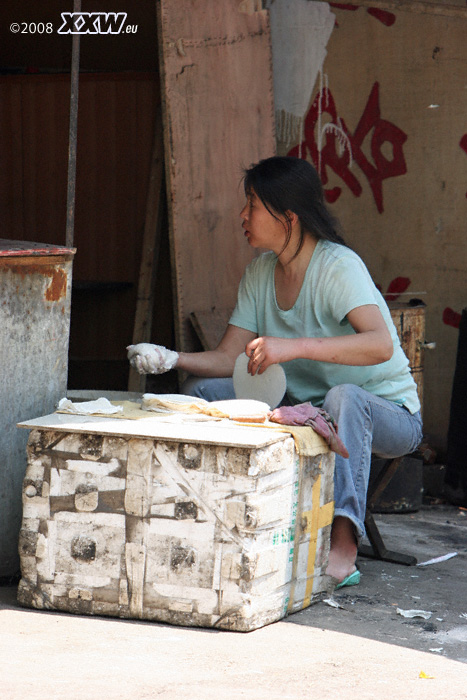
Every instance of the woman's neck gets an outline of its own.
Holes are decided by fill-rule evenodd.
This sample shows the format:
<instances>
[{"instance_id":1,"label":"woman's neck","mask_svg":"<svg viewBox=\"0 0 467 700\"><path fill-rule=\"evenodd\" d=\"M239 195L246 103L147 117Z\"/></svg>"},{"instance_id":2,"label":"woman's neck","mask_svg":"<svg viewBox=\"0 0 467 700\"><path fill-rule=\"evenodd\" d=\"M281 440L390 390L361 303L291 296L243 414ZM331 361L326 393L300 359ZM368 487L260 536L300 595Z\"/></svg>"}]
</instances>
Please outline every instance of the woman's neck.
<instances>
[{"instance_id":1,"label":"woman's neck","mask_svg":"<svg viewBox=\"0 0 467 700\"><path fill-rule=\"evenodd\" d=\"M297 243L294 247L289 245L284 252L279 255L274 274L276 301L280 309L285 311L291 309L295 304L299 296L306 274L312 256L317 244L317 240L313 237L306 235L304 239L302 247L297 255L293 258L293 252L286 255L290 246L292 251L296 251Z\"/></svg>"},{"instance_id":2,"label":"woman's neck","mask_svg":"<svg viewBox=\"0 0 467 700\"><path fill-rule=\"evenodd\" d=\"M303 274L309 263L318 242L316 238L309 234L305 234L302 246L299 252L295 255L300 240L299 236L292 235L288 245L278 256L278 264L283 274L287 277L292 277Z\"/></svg>"}]
</instances>

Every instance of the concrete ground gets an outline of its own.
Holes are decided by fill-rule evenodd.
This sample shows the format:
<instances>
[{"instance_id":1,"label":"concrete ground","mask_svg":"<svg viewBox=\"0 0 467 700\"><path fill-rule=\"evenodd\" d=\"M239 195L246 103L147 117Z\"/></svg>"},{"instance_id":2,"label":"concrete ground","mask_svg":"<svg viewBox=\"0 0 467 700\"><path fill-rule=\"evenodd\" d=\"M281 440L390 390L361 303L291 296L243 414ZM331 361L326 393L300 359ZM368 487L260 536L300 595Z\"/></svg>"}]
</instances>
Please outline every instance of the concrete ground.
<instances>
[{"instance_id":1,"label":"concrete ground","mask_svg":"<svg viewBox=\"0 0 467 700\"><path fill-rule=\"evenodd\" d=\"M361 558L358 563L363 576L359 586L337 590L328 602L321 602L282 621L248 634L180 627L144 622L80 616L24 609L17 604L15 586L0 587L0 699L5 700L84 700L147 700L151 699L230 700L241 698L265 700L309 699L431 699L444 700L467 698L467 511L454 506L424 506L418 513L374 516L387 546L415 555L419 562L454 552L458 555L443 562L422 567L407 567ZM403 617L398 610L423 610L427 617Z\"/></svg>"}]
</instances>

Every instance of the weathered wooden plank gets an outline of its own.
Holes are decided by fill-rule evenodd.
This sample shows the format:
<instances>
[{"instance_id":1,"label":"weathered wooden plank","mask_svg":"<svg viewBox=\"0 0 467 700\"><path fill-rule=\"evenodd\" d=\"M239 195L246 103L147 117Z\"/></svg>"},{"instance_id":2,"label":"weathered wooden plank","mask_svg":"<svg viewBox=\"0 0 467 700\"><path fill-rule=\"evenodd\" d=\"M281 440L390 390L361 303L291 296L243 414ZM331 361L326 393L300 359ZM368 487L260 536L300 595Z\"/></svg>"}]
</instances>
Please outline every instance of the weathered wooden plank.
<instances>
[{"instance_id":1,"label":"weathered wooden plank","mask_svg":"<svg viewBox=\"0 0 467 700\"><path fill-rule=\"evenodd\" d=\"M146 206L146 213L139 275L135 317L132 343L136 344L142 342L150 342L151 336L154 295L155 272L159 258L162 216L162 192L164 163L161 113L159 108L156 113L152 156ZM146 377L138 374L134 369L130 367L128 387L128 391L145 391Z\"/></svg>"},{"instance_id":2,"label":"weathered wooden plank","mask_svg":"<svg viewBox=\"0 0 467 700\"><path fill-rule=\"evenodd\" d=\"M274 154L275 149L270 32L267 11L254 11L244 3L222 0L209 4L201 0L182 0L176 3L158 0L159 40L169 207L171 250L175 297L174 306L177 348L191 350L197 341L189 320L190 311L202 308L233 307L241 274L253 255L242 235L238 216L243 198L241 183L243 168L260 159Z\"/></svg>"},{"instance_id":3,"label":"weathered wooden plank","mask_svg":"<svg viewBox=\"0 0 467 700\"><path fill-rule=\"evenodd\" d=\"M233 309L214 309L210 310L200 310L191 312L190 317L193 327L202 345L204 350L211 350L216 348L225 332L231 314Z\"/></svg>"},{"instance_id":4,"label":"weathered wooden plank","mask_svg":"<svg viewBox=\"0 0 467 700\"><path fill-rule=\"evenodd\" d=\"M425 321L426 307L422 305L411 307L403 303L393 302L389 304L392 318L401 341L402 347L409 361L410 369L417 386L418 396L423 409L423 380L424 358L425 326Z\"/></svg>"}]
</instances>

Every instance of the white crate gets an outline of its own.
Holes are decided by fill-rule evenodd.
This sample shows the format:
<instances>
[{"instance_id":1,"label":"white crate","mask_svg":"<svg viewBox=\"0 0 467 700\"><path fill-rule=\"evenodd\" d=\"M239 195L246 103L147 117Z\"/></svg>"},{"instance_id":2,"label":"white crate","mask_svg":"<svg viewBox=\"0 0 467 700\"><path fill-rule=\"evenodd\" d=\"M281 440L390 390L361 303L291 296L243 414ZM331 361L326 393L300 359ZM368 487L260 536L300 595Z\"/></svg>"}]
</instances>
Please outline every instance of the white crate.
<instances>
[{"instance_id":1,"label":"white crate","mask_svg":"<svg viewBox=\"0 0 467 700\"><path fill-rule=\"evenodd\" d=\"M17 597L22 604L36 608L168 622L174 624L248 631L277 620L320 599L326 590L326 569L333 508L334 455L316 434L310 456L298 456L291 435L271 429L213 422L194 425L169 425L152 418L136 421L68 416L56 414L22 424L31 429L28 445L28 465L23 487L23 518L20 542L22 576Z\"/></svg>"}]
</instances>

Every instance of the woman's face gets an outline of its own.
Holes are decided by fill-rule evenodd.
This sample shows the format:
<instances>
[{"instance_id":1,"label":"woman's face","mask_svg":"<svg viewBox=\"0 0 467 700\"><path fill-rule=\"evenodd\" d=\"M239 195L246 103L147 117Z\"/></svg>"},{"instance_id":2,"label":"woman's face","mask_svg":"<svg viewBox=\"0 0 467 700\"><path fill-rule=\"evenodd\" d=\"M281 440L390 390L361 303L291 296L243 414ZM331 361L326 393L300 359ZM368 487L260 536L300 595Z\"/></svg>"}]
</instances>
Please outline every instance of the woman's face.
<instances>
[{"instance_id":1,"label":"woman's face","mask_svg":"<svg viewBox=\"0 0 467 700\"><path fill-rule=\"evenodd\" d=\"M275 219L252 189L247 196L246 204L240 213L242 220L242 226L245 232L244 234L248 241L250 246L254 248L261 248L274 251L277 254L282 251L286 242L287 235L286 222L281 219Z\"/></svg>"}]
</instances>

